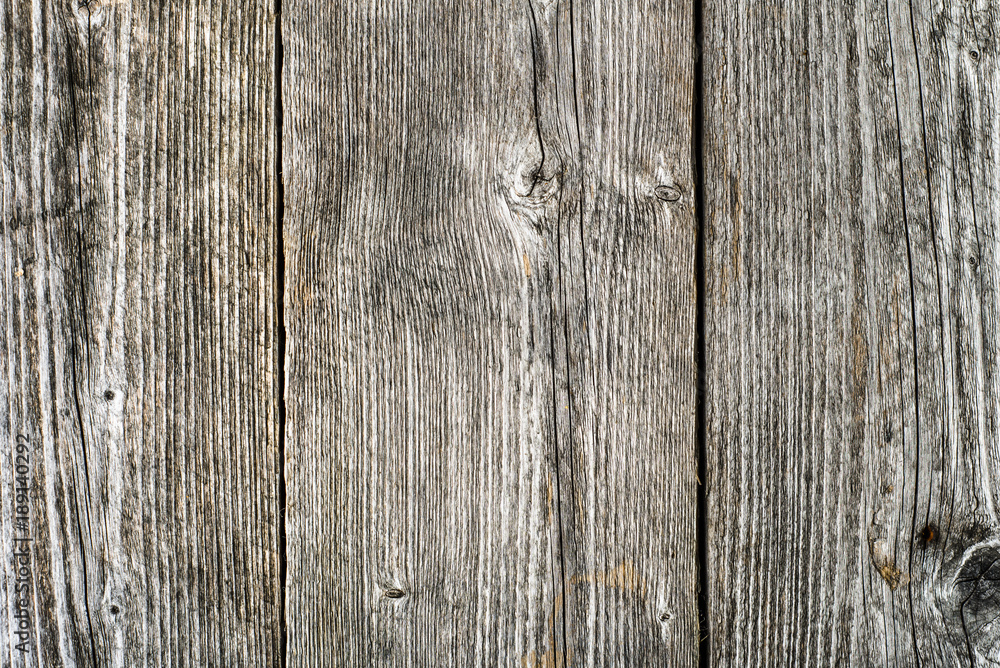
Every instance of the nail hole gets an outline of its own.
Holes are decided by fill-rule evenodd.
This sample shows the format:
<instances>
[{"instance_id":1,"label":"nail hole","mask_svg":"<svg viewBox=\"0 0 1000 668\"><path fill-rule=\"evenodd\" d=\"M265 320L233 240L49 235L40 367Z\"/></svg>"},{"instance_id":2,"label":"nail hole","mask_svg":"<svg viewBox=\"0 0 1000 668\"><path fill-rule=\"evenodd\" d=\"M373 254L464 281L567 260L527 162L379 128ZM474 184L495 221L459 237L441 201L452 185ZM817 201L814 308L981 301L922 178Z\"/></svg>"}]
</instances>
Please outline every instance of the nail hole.
<instances>
[{"instance_id":1,"label":"nail hole","mask_svg":"<svg viewBox=\"0 0 1000 668\"><path fill-rule=\"evenodd\" d=\"M117 615L120 611L118 606L116 605L111 605L110 608L110 613L113 615Z\"/></svg>"},{"instance_id":2,"label":"nail hole","mask_svg":"<svg viewBox=\"0 0 1000 668\"><path fill-rule=\"evenodd\" d=\"M921 547L925 549L932 543L934 543L939 537L939 528L933 523L924 527L918 534L918 540Z\"/></svg>"},{"instance_id":3,"label":"nail hole","mask_svg":"<svg viewBox=\"0 0 1000 668\"><path fill-rule=\"evenodd\" d=\"M663 201L671 202L679 200L681 196L681 192L679 188L673 186L659 185L654 190L655 196L659 199Z\"/></svg>"},{"instance_id":4,"label":"nail hole","mask_svg":"<svg viewBox=\"0 0 1000 668\"><path fill-rule=\"evenodd\" d=\"M980 57L980 53L976 50L974 50L974 49L970 51L970 56L974 61L978 61Z\"/></svg>"},{"instance_id":5,"label":"nail hole","mask_svg":"<svg viewBox=\"0 0 1000 668\"><path fill-rule=\"evenodd\" d=\"M396 588L390 588L385 591L385 596L388 598L397 599L401 598L406 594L403 590Z\"/></svg>"},{"instance_id":6,"label":"nail hole","mask_svg":"<svg viewBox=\"0 0 1000 668\"><path fill-rule=\"evenodd\" d=\"M109 389L104 394L104 398L108 401L112 401L115 397L115 392Z\"/></svg>"}]
</instances>

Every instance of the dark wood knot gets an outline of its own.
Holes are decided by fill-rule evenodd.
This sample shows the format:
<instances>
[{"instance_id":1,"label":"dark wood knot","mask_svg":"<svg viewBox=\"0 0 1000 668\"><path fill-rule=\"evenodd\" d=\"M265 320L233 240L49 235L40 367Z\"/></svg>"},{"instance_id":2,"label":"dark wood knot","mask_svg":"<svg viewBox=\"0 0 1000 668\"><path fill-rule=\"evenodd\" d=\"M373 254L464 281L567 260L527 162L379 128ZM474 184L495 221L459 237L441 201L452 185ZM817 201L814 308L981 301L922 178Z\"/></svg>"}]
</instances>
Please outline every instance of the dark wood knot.
<instances>
[{"instance_id":1,"label":"dark wood knot","mask_svg":"<svg viewBox=\"0 0 1000 668\"><path fill-rule=\"evenodd\" d=\"M678 201L681 196L681 190L675 186L659 185L654 189L654 193L657 198L663 201L670 202Z\"/></svg>"},{"instance_id":2,"label":"dark wood knot","mask_svg":"<svg viewBox=\"0 0 1000 668\"><path fill-rule=\"evenodd\" d=\"M1000 548L991 544L977 550L968 557L959 570L955 582L955 591L960 615L968 633L972 633L996 618L1000 612Z\"/></svg>"}]
</instances>

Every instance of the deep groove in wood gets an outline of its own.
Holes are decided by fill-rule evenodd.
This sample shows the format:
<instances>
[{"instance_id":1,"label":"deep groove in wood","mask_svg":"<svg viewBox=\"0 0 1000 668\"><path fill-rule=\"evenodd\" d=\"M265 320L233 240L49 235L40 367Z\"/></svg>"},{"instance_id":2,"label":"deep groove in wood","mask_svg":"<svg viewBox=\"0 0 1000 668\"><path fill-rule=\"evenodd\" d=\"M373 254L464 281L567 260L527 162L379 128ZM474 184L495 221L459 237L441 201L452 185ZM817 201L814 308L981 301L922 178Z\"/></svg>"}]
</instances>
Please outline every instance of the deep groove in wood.
<instances>
[{"instance_id":1,"label":"deep groove in wood","mask_svg":"<svg viewBox=\"0 0 1000 668\"><path fill-rule=\"evenodd\" d=\"M278 540L279 562L279 665L285 666L287 661L287 625L285 599L286 576L287 572L285 453L285 393L286 335L284 305L285 250L284 245L284 188L282 166L283 117L282 112L282 84L283 52L281 34L281 0L275 0L275 24L274 28L275 50L274 92L275 106L275 180L276 214L275 228L277 256L275 264L276 284L276 320L278 355L277 371L278 431Z\"/></svg>"},{"instance_id":2,"label":"deep groove in wood","mask_svg":"<svg viewBox=\"0 0 1000 668\"><path fill-rule=\"evenodd\" d=\"M281 169L282 116L281 111L281 73L284 57L281 46L281 0L274 0L274 116L275 138L274 164L275 182L275 234L277 238L277 259L275 269L277 283L275 287L278 337L278 567L278 617L280 626L278 645L280 666L287 663L288 628L285 616L285 577L287 573L288 556L286 552L285 529L285 508L286 504L285 481L285 234L284 230L285 210L285 184Z\"/></svg>"},{"instance_id":3,"label":"deep groove in wood","mask_svg":"<svg viewBox=\"0 0 1000 668\"><path fill-rule=\"evenodd\" d=\"M697 468L696 555L698 571L698 623L699 627L698 658L700 668L707 668L711 665L708 589L708 516L706 483L707 469L707 425L706 418L707 378L705 324L705 214L704 151L703 142L704 120L703 110L704 84L703 59L701 54L703 26L703 0L693 0L692 44L694 49L694 82L692 99L691 160L694 185L696 232L694 265L696 293L695 332L696 382L696 406L695 421Z\"/></svg>"},{"instance_id":4,"label":"deep groove in wood","mask_svg":"<svg viewBox=\"0 0 1000 668\"><path fill-rule=\"evenodd\" d=\"M77 80L74 62L71 58L68 62L68 72L70 80L70 95L73 123L73 135L76 152L76 174L77 178L76 191L78 207L76 234L77 247L76 260L79 283L79 297L81 306L83 335L78 337L73 331L71 371L73 402L77 426L79 433L85 483L84 500L88 521L90 517L89 507L90 481L86 437L79 396L80 379L76 369L83 364L80 359L80 341L86 343L88 339L88 330L87 302L84 290L83 240L82 239L84 207L82 187L83 179L80 158L81 147L76 98L76 90ZM79 541L83 579L83 595L92 665L97 665L98 658L94 633L94 625L90 605L89 578L86 554L87 550L82 527L78 491L76 501L75 524ZM84 346L88 359L89 367L89 347ZM89 41L89 20L88 16L88 43Z\"/></svg>"},{"instance_id":5,"label":"deep groove in wood","mask_svg":"<svg viewBox=\"0 0 1000 668\"><path fill-rule=\"evenodd\" d=\"M902 212L909 280L909 290L912 328L914 388L915 438L916 461L920 462L920 410L918 348L917 332L919 324L916 313L916 304L913 269L913 258L904 174L906 173L902 142L902 124L900 116L898 87L896 75L896 66L892 32L889 18L890 10L887 2L887 36L889 41L892 67L892 79L895 119L899 141L897 145L900 174L900 200L902 204ZM921 663L917 635L917 625L913 610L913 592L911 587L907 587L907 598L909 603L911 626L910 630L913 646L915 665L920 668ZM911 521L911 535L917 532L917 500L915 497ZM911 543L908 553L908 571L913 572L913 547ZM919 478L920 468L918 464L915 471L914 488L919 489Z\"/></svg>"}]
</instances>

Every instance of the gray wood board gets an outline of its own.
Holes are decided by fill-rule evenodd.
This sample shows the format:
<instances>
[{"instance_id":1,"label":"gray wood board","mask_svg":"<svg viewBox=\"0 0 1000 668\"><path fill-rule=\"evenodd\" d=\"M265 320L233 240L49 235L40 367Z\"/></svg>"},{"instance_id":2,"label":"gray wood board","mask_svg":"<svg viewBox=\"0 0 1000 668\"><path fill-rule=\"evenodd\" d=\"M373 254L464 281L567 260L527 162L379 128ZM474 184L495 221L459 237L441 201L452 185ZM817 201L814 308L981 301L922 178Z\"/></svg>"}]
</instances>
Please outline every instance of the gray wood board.
<instances>
[{"instance_id":1,"label":"gray wood board","mask_svg":"<svg viewBox=\"0 0 1000 668\"><path fill-rule=\"evenodd\" d=\"M9 0L0 4L0 371L0 578L0 664L18 666L249 666L277 663L280 644L276 285L274 89L274 17L268 4L73 2ZM32 538L27 557L15 556L25 536Z\"/></svg>"},{"instance_id":2,"label":"gray wood board","mask_svg":"<svg viewBox=\"0 0 1000 668\"><path fill-rule=\"evenodd\" d=\"M705 7L705 76L708 581L712 665L1000 665L1000 543L997 539L1000 466L997 414L1000 393L997 354L998 211L997 170L998 6L994 3L869 2L776 4L707 0Z\"/></svg>"},{"instance_id":3,"label":"gray wood board","mask_svg":"<svg viewBox=\"0 0 1000 668\"><path fill-rule=\"evenodd\" d=\"M387 665L694 665L697 661L695 501L694 217L690 157L692 82L691 7L617 3L338 2L331 6L296 0L283 7L283 69L287 360L288 664Z\"/></svg>"}]
</instances>

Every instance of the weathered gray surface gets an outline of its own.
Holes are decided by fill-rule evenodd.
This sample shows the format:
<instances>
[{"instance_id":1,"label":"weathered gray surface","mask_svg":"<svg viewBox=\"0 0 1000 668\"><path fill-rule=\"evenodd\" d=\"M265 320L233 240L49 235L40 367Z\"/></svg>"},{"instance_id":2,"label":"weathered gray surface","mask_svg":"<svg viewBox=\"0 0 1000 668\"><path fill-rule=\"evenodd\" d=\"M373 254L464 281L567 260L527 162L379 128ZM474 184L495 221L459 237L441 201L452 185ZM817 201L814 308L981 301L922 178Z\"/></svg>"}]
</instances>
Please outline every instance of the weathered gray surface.
<instances>
[{"instance_id":1,"label":"weathered gray surface","mask_svg":"<svg viewBox=\"0 0 1000 668\"><path fill-rule=\"evenodd\" d=\"M280 665L284 624L289 665L692 666L698 662L696 535L695 202L692 134L694 6L645 2L293 1L284 8L284 268L276 229L275 26L271 5L6 2L0 6L0 437L0 665ZM1000 6L914 2L802 4L704 1L704 130L708 644L712 665L1000 665L1000 364L998 350ZM280 391L286 376L287 610L281 610ZM277 273L283 270L288 355L280 367ZM16 555L30 534L30 558ZM31 623L19 636L22 606Z\"/></svg>"},{"instance_id":2,"label":"weathered gray surface","mask_svg":"<svg viewBox=\"0 0 1000 668\"><path fill-rule=\"evenodd\" d=\"M0 664L92 666L244 666L274 664L279 650L277 463L273 78L274 23L269 4L101 2L90 3L7 0L0 5L0 438L0 621ZM18 651L13 539L31 534L28 652ZM29 492L27 532L15 520L16 442L27 440Z\"/></svg>"},{"instance_id":3,"label":"weathered gray surface","mask_svg":"<svg viewBox=\"0 0 1000 668\"><path fill-rule=\"evenodd\" d=\"M286 318L287 322L288 656L290 665L499 665L504 666L695 665L697 654L695 538L694 343L694 221L689 146L692 80L690 7L587 3L338 2L334 6L296 0L284 8Z\"/></svg>"},{"instance_id":4,"label":"weathered gray surface","mask_svg":"<svg viewBox=\"0 0 1000 668\"><path fill-rule=\"evenodd\" d=\"M998 224L998 7L993 3L874 2L787 4L707 0L705 9L708 455L710 637L714 665L997 665L1000 661L1000 544L997 539L1000 468L997 338Z\"/></svg>"}]
</instances>

